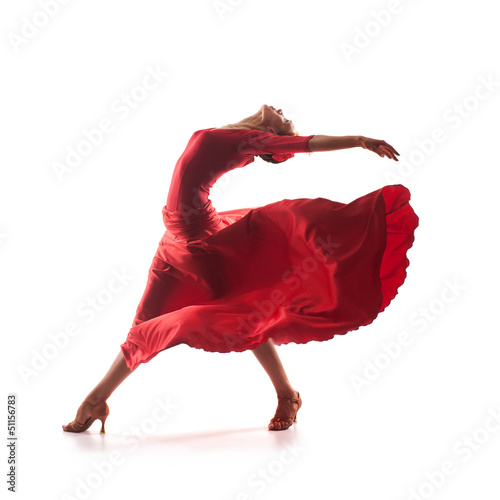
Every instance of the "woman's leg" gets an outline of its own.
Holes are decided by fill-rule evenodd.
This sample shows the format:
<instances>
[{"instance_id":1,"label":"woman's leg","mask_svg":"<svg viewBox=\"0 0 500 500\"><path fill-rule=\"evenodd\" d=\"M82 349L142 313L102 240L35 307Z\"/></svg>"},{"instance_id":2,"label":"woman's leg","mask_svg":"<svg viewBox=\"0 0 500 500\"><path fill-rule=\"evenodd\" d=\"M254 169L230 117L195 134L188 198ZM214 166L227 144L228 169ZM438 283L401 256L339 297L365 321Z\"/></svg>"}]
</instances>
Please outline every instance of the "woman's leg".
<instances>
[{"instance_id":1,"label":"woman's leg","mask_svg":"<svg viewBox=\"0 0 500 500\"><path fill-rule=\"evenodd\" d=\"M286 419L294 416L297 410L297 403L285 400L292 398L298 398L299 393L293 389L289 381L277 352L274 344L271 338L252 351L269 376L275 388L278 397L281 398L278 403L278 407L276 411L275 418L279 418L283 421L273 422L269 424L269 430L284 430L292 424L286 423Z\"/></svg>"},{"instance_id":2,"label":"woman's leg","mask_svg":"<svg viewBox=\"0 0 500 500\"><path fill-rule=\"evenodd\" d=\"M79 407L74 421L66 425L63 425L63 430L69 430L75 428L79 430L80 424L85 423L92 414L93 408L100 403L107 400L114 391L134 370L130 370L126 365L121 349L119 353L103 378L87 396Z\"/></svg>"},{"instance_id":3,"label":"woman's leg","mask_svg":"<svg viewBox=\"0 0 500 500\"><path fill-rule=\"evenodd\" d=\"M176 280L169 275L171 265L158 258L158 251L154 256L148 272L147 284L136 311L132 326L135 326L149 319L162 315L183 305L178 303L177 296L183 296L182 292L178 293L180 289L176 284ZM121 349L103 378L86 397L77 412L76 422L85 422L92 413L92 408L107 400L114 391L134 370L130 370L127 366ZM63 426L64 430L69 426ZM190 297L189 293L184 295Z\"/></svg>"},{"instance_id":4,"label":"woman's leg","mask_svg":"<svg viewBox=\"0 0 500 500\"><path fill-rule=\"evenodd\" d=\"M131 371L127 366L122 351L120 351L104 377L87 396L86 400L93 404L100 401L107 400L114 391L134 370Z\"/></svg>"},{"instance_id":5,"label":"woman's leg","mask_svg":"<svg viewBox=\"0 0 500 500\"><path fill-rule=\"evenodd\" d=\"M283 366L279 357L271 337L267 342L262 344L252 351L269 376L276 390L278 396L287 398L288 397L295 397L296 392L291 385L288 379Z\"/></svg>"}]
</instances>

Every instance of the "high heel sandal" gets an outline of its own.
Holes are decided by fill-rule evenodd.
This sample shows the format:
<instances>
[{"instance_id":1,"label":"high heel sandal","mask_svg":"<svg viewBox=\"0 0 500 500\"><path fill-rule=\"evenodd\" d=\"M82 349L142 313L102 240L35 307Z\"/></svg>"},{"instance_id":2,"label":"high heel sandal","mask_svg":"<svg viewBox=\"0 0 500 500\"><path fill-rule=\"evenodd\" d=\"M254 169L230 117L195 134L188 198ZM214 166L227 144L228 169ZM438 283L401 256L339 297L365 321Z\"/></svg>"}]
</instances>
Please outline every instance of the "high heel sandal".
<instances>
[{"instance_id":1,"label":"high heel sandal","mask_svg":"<svg viewBox=\"0 0 500 500\"><path fill-rule=\"evenodd\" d=\"M83 424L75 420L66 425L62 425L63 430L67 432L72 432L79 433L84 431L88 429L96 419L100 420L102 424L101 428L100 433L104 434L105 432L104 425L109 413L109 408L106 401L101 401L93 405L89 401L84 401L83 405L85 404L91 407L91 415Z\"/></svg>"},{"instance_id":2,"label":"high heel sandal","mask_svg":"<svg viewBox=\"0 0 500 500\"><path fill-rule=\"evenodd\" d=\"M276 411L275 417L272 418L268 426L268 430L285 430L289 428L293 423L297 423L297 419L296 416L298 411L302 405L302 400L298 391L297 398L283 398L278 396L278 401L290 401L298 404L298 406L293 417L285 417L287 418L276 417L279 407ZM273 425L272 429L270 426L276 422L281 422L290 424L286 427L276 428Z\"/></svg>"}]
</instances>

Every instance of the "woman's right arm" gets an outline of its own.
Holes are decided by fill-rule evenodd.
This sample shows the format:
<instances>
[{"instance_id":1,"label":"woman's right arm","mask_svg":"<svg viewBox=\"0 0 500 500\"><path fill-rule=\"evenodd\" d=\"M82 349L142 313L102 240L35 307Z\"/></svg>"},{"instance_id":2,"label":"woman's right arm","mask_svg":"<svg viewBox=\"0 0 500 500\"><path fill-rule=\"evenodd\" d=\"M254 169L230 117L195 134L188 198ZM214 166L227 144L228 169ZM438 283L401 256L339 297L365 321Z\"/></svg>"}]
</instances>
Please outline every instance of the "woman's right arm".
<instances>
[{"instance_id":1,"label":"woman's right arm","mask_svg":"<svg viewBox=\"0 0 500 500\"><path fill-rule=\"evenodd\" d=\"M400 154L390 145L384 141L369 138L362 136L338 136L314 135L308 142L308 147L312 152L319 151L329 151L359 147L375 152L382 157L386 156L397 161L396 155Z\"/></svg>"}]
</instances>

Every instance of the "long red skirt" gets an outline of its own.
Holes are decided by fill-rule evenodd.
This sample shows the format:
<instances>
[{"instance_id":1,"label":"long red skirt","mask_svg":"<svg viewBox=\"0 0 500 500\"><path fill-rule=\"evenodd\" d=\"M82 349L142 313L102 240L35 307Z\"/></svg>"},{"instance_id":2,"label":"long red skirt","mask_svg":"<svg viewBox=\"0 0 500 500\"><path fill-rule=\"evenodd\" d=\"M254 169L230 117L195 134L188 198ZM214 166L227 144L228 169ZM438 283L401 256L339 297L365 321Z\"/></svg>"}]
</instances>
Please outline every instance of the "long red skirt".
<instances>
[{"instance_id":1,"label":"long red skirt","mask_svg":"<svg viewBox=\"0 0 500 500\"><path fill-rule=\"evenodd\" d=\"M209 202L201 208L185 212L162 211L166 229L150 267L146 289L138 307L133 324L121 348L129 370L149 361L161 351L182 343L211 352L243 351L256 348L270 338L278 345L293 342L299 344L311 341L324 341L371 323L389 304L406 278L406 269L409 264L406 253L413 243L418 218L409 203L410 191L401 184L384 187L346 204L322 198L282 200L262 207L222 212L218 213Z\"/></svg>"}]
</instances>

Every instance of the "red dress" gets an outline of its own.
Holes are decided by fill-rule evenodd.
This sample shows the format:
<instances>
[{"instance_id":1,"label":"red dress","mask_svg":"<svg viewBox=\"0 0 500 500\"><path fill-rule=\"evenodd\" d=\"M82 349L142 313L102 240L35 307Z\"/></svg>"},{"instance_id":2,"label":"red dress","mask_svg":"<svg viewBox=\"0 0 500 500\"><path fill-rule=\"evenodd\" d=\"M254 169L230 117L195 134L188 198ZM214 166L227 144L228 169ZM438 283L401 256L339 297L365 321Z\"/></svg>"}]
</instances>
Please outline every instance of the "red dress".
<instances>
[{"instance_id":1,"label":"red dress","mask_svg":"<svg viewBox=\"0 0 500 500\"><path fill-rule=\"evenodd\" d=\"M369 324L386 308L406 278L407 251L413 244L418 218L409 204L410 192L402 185L386 186L346 204L324 199L287 199L260 207L217 212L208 198L210 188L223 173L250 164L258 154L311 152L306 143L312 136L280 136L255 130L210 128L196 131L176 164L163 216L166 229L149 270L147 285L126 340L120 347L130 370L150 360L161 351L182 343L211 352L243 351L257 347L271 337L276 345L327 340Z\"/></svg>"}]
</instances>

